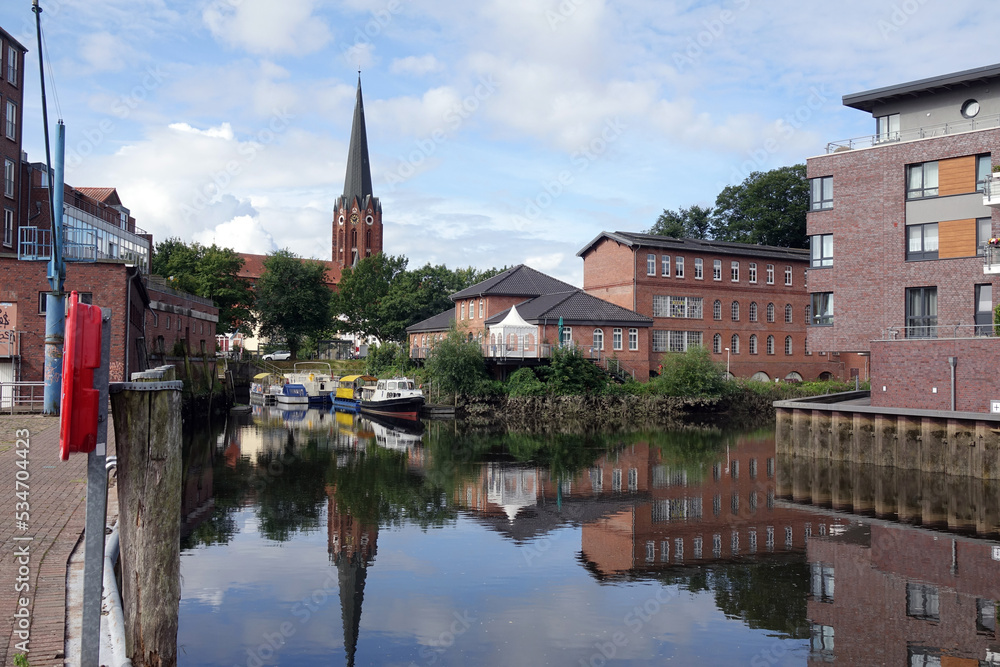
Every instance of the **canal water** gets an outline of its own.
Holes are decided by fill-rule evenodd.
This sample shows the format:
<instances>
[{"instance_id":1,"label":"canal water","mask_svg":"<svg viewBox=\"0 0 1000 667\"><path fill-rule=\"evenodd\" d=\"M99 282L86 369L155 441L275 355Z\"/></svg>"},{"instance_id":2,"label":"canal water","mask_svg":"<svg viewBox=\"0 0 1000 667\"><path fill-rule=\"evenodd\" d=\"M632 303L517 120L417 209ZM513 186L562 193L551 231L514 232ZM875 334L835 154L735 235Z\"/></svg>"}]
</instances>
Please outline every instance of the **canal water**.
<instances>
[{"instance_id":1,"label":"canal water","mask_svg":"<svg viewBox=\"0 0 1000 667\"><path fill-rule=\"evenodd\" d=\"M728 432L708 429L590 436L463 433L451 421L404 426L318 410L291 412L258 406L250 417L193 433L185 445L178 656L180 665L256 666L267 665L752 665L1000 665L996 618L1000 587L1000 493L995 486L957 478L775 458L774 431Z\"/></svg>"}]
</instances>

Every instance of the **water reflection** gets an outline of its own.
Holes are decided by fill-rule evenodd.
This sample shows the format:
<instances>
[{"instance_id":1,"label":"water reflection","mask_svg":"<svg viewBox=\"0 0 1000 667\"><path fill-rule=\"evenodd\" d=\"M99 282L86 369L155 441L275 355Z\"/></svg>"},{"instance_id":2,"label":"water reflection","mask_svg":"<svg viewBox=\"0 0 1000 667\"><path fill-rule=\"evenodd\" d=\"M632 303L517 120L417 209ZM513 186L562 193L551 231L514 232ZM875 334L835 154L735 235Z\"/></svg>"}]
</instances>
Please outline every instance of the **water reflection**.
<instances>
[{"instance_id":1,"label":"water reflection","mask_svg":"<svg viewBox=\"0 0 1000 667\"><path fill-rule=\"evenodd\" d=\"M260 406L247 425L230 425L191 444L186 454L184 583L180 639L189 664L594 664L744 664L799 665L818 660L863 665L879 657L849 649L908 619L888 604L862 612L866 621L844 625L866 598L883 594L872 580L851 584L844 556L860 539L858 517L830 510L830 498L844 496L815 481L842 477L775 461L773 432L731 433L710 430L581 436L463 433L452 422L403 427L352 415L311 410L293 414ZM899 532L869 564L871 545L853 556L856 566L907 578L894 566L912 527L884 524ZM939 595L911 593L913 604L948 615L938 581ZM997 599L983 588L976 599ZM914 552L936 558L937 552L921 548Z\"/></svg>"}]
</instances>

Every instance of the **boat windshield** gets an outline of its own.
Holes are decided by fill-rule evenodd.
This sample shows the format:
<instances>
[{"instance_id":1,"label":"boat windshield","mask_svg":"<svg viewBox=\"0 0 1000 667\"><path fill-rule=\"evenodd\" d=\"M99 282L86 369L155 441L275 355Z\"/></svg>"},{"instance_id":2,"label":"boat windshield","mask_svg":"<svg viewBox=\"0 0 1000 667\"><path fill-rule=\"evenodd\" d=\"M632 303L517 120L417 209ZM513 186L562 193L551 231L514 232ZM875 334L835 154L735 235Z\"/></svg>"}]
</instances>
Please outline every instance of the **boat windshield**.
<instances>
[{"instance_id":1,"label":"boat windshield","mask_svg":"<svg viewBox=\"0 0 1000 667\"><path fill-rule=\"evenodd\" d=\"M397 382L393 381L391 381L387 383L387 389L390 390L396 390L397 388Z\"/></svg>"}]
</instances>

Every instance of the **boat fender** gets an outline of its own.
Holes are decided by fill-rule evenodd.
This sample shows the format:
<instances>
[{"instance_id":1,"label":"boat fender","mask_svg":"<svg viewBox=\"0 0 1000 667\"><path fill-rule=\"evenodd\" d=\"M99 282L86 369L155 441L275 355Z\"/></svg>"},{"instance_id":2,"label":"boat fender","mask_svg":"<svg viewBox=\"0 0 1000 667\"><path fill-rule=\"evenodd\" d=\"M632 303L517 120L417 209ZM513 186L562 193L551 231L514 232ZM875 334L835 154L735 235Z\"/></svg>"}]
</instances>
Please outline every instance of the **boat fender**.
<instances>
[{"instance_id":1,"label":"boat fender","mask_svg":"<svg viewBox=\"0 0 1000 667\"><path fill-rule=\"evenodd\" d=\"M314 374L310 374L308 378L310 382L314 381Z\"/></svg>"}]
</instances>

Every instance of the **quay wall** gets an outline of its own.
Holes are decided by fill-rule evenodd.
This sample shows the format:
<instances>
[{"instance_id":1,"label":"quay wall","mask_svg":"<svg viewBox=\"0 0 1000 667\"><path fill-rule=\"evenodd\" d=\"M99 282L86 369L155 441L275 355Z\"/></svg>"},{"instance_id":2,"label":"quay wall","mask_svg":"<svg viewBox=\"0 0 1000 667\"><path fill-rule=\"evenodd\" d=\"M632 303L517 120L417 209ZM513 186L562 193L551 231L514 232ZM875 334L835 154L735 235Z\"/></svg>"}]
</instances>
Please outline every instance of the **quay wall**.
<instances>
[{"instance_id":1,"label":"quay wall","mask_svg":"<svg viewBox=\"0 0 1000 667\"><path fill-rule=\"evenodd\" d=\"M972 413L881 408L871 406L800 400L776 402L776 450L778 455L875 465L985 479L1000 479L1000 415Z\"/></svg>"}]
</instances>

